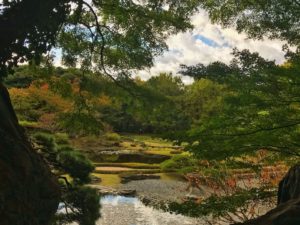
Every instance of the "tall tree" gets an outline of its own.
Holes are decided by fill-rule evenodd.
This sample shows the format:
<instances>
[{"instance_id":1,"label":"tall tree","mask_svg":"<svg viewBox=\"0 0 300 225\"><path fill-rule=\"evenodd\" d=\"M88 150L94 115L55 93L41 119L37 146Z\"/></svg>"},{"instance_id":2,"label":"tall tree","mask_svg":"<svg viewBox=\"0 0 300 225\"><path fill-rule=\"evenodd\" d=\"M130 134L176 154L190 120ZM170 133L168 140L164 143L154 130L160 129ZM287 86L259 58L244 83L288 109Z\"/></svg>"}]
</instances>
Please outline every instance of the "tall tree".
<instances>
[{"instance_id":1,"label":"tall tree","mask_svg":"<svg viewBox=\"0 0 300 225\"><path fill-rule=\"evenodd\" d=\"M219 159L246 154L253 154L254 150L264 149L284 155L298 156L300 151L297 138L299 127L299 120L298 116L299 104L298 86L299 60L295 58L284 66L278 66L272 61L265 60L255 53L245 50L240 52L236 51L234 59L228 69L229 73L224 75L225 78L221 78L221 83L225 84L228 90L222 94L224 99L222 110L218 113L209 117L201 123L201 126L195 126L193 130L189 133L192 142L197 140L202 144L191 147L197 155L212 158ZM217 81L213 75L211 78Z\"/></svg>"}]
</instances>

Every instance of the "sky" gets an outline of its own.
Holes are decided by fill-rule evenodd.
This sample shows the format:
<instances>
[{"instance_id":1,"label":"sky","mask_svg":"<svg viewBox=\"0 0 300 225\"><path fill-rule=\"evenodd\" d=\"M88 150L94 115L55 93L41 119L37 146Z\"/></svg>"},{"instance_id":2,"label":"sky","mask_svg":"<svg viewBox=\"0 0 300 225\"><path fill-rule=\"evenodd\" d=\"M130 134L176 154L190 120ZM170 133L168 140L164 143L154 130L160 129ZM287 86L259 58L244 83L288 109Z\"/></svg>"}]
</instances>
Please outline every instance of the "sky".
<instances>
[{"instance_id":1,"label":"sky","mask_svg":"<svg viewBox=\"0 0 300 225\"><path fill-rule=\"evenodd\" d=\"M194 29L183 33L183 32L171 36L166 40L169 50L164 52L161 56L155 58L153 67L146 70L137 71L137 76L141 77L144 80L148 79L152 76L155 76L162 72L171 73L175 75L178 75L180 64L190 65L194 65L198 63L208 64L215 61L221 61L227 63L229 63L232 58L231 52L236 46L239 50L248 49L252 52L259 52L261 56L270 60L274 60L279 64L284 61L284 54L282 50L282 46L284 42L277 40L270 40L266 39L262 40L256 40L248 39L244 33L239 34L234 28L228 28L224 29L220 25L212 24L207 13L203 10L201 10L191 18ZM185 83L191 83L193 78L186 77L181 77ZM60 64L58 57L54 60L56 65ZM61 55L60 51L55 54Z\"/></svg>"},{"instance_id":2,"label":"sky","mask_svg":"<svg viewBox=\"0 0 300 225\"><path fill-rule=\"evenodd\" d=\"M236 46L239 50L248 49L252 52L259 52L261 56L270 60L274 60L279 64L284 61L284 54L282 50L282 46L284 42L277 40L270 40L266 39L262 40L256 40L248 39L244 33L239 34L234 28L229 28L225 29L216 24L212 24L207 13L203 10L201 10L191 18L195 29L186 32L171 36L167 40L169 50L159 57L155 58L153 67L147 70L139 71L138 74L142 79L147 79L153 76L157 75L161 72L172 72L175 76L179 69L179 64L193 65L200 63L207 64L214 61L221 61L227 63L229 63L232 58L231 52ZM192 82L191 78L183 77L184 82L188 83Z\"/></svg>"}]
</instances>

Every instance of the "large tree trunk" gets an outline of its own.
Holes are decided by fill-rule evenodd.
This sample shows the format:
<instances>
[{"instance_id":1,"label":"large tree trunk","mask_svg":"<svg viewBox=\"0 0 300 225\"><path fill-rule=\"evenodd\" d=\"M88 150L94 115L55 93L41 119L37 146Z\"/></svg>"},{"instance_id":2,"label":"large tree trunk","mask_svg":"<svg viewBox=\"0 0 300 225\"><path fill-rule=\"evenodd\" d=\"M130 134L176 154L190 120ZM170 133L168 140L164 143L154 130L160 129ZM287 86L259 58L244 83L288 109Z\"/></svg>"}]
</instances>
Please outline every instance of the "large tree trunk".
<instances>
[{"instance_id":1,"label":"large tree trunk","mask_svg":"<svg viewBox=\"0 0 300 225\"><path fill-rule=\"evenodd\" d=\"M55 178L42 158L35 152L27 138L23 129L19 126L18 121L12 106L7 89L0 83L0 225L46 225L50 224L59 202L60 196L59 186Z\"/></svg>"}]
</instances>

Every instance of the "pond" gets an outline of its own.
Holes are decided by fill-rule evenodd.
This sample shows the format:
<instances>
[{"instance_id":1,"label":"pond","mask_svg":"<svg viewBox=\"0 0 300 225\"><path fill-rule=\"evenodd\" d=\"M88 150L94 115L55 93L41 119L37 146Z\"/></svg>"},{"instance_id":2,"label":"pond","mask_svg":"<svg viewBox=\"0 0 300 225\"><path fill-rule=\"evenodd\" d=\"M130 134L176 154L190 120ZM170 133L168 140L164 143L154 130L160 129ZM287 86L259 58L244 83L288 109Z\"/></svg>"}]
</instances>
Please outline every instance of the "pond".
<instances>
[{"instance_id":1,"label":"pond","mask_svg":"<svg viewBox=\"0 0 300 225\"><path fill-rule=\"evenodd\" d=\"M188 217L181 215L173 214L155 209L151 207L145 206L139 199L135 197L130 197L118 196L106 195L101 200L102 209L101 210L101 218L97 221L97 225L188 225L201 224L201 221L198 219Z\"/></svg>"},{"instance_id":2,"label":"pond","mask_svg":"<svg viewBox=\"0 0 300 225\"><path fill-rule=\"evenodd\" d=\"M145 206L138 198L134 197L128 197L120 196L108 195L101 198L101 217L96 223L96 225L199 225L203 224L200 219L192 218L177 214L174 214L155 209L151 207ZM60 208L61 208L60 212L63 212L63 206L61 203ZM71 225L77 225L77 223L72 223Z\"/></svg>"}]
</instances>

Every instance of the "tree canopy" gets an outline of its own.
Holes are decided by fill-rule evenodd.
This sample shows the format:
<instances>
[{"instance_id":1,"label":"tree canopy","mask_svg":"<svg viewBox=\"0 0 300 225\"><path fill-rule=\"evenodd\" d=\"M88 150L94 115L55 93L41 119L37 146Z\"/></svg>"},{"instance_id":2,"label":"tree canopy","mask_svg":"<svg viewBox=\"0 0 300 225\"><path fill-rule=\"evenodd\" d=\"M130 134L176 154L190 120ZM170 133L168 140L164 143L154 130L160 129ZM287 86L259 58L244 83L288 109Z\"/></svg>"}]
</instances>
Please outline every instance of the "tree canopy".
<instances>
[{"instance_id":1,"label":"tree canopy","mask_svg":"<svg viewBox=\"0 0 300 225\"><path fill-rule=\"evenodd\" d=\"M73 66L79 64L84 68L92 67L110 76L114 72L121 74L127 73L129 69L140 69L146 66L151 66L153 57L166 49L165 39L170 34L185 30L192 27L188 19L197 8L198 3L192 0L184 1L161 0L149 1L119 1L109 0L101 1L95 0L91 1L75 0L48 0L43 2L36 0L23 0L21 1L3 1L0 6L0 27L2 35L1 40L1 50L0 60L2 77L6 74L8 70L19 63L34 59L38 62L42 53L46 53L54 46L61 47L63 51L63 60L65 64Z\"/></svg>"},{"instance_id":2,"label":"tree canopy","mask_svg":"<svg viewBox=\"0 0 300 225\"><path fill-rule=\"evenodd\" d=\"M220 24L226 27L233 26L240 32L244 31L248 34L250 38L256 38L260 39L266 37L273 39L276 38L288 42L289 44L299 46L300 43L299 20L300 3L298 1L290 0L283 0L279 1L275 0L255 0L251 1L245 0L238 1L234 0L223 0L217 1L205 0L201 0L201 5L209 14L212 21Z\"/></svg>"}]
</instances>

